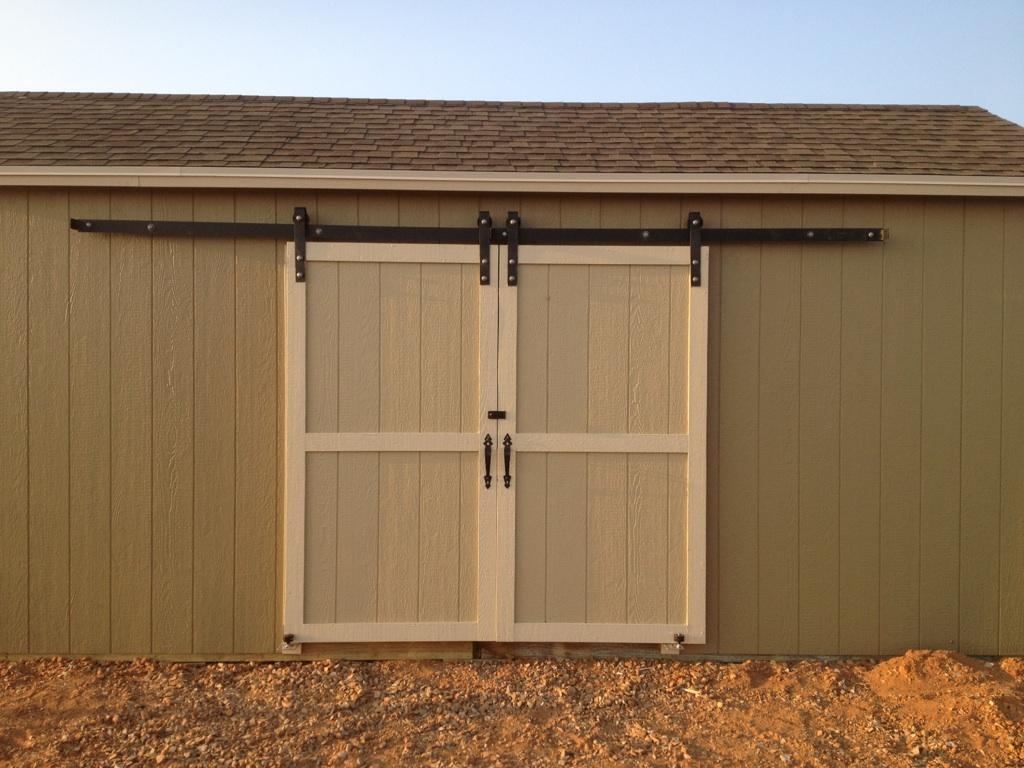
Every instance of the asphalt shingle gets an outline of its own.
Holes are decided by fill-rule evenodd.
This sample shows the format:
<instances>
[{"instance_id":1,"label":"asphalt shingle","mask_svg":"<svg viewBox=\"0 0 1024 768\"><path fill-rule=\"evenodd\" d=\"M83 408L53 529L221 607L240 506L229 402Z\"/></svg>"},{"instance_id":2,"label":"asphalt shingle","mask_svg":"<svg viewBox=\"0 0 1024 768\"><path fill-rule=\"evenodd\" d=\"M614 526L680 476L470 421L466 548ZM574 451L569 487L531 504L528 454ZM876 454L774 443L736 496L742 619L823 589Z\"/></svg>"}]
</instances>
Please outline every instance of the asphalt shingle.
<instances>
[{"instance_id":1,"label":"asphalt shingle","mask_svg":"<svg viewBox=\"0 0 1024 768\"><path fill-rule=\"evenodd\" d=\"M431 101L225 96L0 92L0 166L111 166L124 165L404 170L419 171L698 173L841 173L1024 176L1024 128L977 107L943 106L680 103L605 104Z\"/></svg>"}]
</instances>

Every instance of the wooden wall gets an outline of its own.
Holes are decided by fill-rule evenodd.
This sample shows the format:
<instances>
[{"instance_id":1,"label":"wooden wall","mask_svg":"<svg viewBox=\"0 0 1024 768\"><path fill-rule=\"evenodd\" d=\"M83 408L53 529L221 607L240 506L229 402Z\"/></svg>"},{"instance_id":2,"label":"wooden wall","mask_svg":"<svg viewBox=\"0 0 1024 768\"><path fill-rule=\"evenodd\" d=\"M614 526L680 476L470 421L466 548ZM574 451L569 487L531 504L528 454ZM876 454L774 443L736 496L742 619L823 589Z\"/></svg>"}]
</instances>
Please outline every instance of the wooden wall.
<instances>
[{"instance_id":1,"label":"wooden wall","mask_svg":"<svg viewBox=\"0 0 1024 768\"><path fill-rule=\"evenodd\" d=\"M58 654L214 654L261 652L273 649L276 635L277 469L277 392L276 250L275 243L82 235L69 231L68 217L274 220L277 201L268 195L4 190L0 192L0 366L0 652Z\"/></svg>"},{"instance_id":2,"label":"wooden wall","mask_svg":"<svg viewBox=\"0 0 1024 768\"><path fill-rule=\"evenodd\" d=\"M69 216L288 222L293 205L306 205L315 223L445 223L486 207L497 220L518 207L526 225L594 220L612 226L679 226L688 210L701 210L707 226L887 226L892 238L883 246L728 246L715 249L711 279L708 499L708 644L696 652L724 654L890 654L912 647L953 648L976 654L1024 654L1024 202L956 199L501 197L320 193L81 191L0 189L0 654L140 654L213 656L276 651L280 592L280 243L82 235L68 231Z\"/></svg>"}]
</instances>

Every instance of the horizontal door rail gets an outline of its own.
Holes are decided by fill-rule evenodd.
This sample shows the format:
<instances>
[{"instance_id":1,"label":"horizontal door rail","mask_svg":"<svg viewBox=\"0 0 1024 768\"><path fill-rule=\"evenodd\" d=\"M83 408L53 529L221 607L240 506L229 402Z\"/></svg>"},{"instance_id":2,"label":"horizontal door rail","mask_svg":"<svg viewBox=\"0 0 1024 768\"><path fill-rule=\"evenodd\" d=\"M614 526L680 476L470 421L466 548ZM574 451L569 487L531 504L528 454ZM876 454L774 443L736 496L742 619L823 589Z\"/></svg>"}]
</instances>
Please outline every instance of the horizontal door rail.
<instances>
[{"instance_id":1,"label":"horizontal door rail","mask_svg":"<svg viewBox=\"0 0 1024 768\"><path fill-rule=\"evenodd\" d=\"M688 249L681 246L648 246L622 245L618 246L598 245L550 245L529 250L520 255L522 265L558 264L563 265L606 266L616 265L651 266L663 265L674 266L689 266L691 257Z\"/></svg>"},{"instance_id":2,"label":"horizontal door rail","mask_svg":"<svg viewBox=\"0 0 1024 768\"><path fill-rule=\"evenodd\" d=\"M675 453L684 454L689 452L689 436L684 434L601 433L519 433L515 439L515 451L521 452L614 453Z\"/></svg>"},{"instance_id":3,"label":"horizontal door rail","mask_svg":"<svg viewBox=\"0 0 1024 768\"><path fill-rule=\"evenodd\" d=\"M681 245L690 247L691 286L698 287L702 284L701 246L710 244L777 243L825 243L880 242L888 238L885 228L704 228L700 212L689 212L685 228L525 228L518 212L510 211L504 228L493 227L489 212L481 211L475 219L476 227L427 227L336 225L311 225L305 208L296 207L290 224L84 219L70 219L70 228L82 232L205 237L265 238L295 241L295 280L305 282L306 245L310 242L386 243L391 244L451 244L476 245L480 250L481 284L489 284L490 259L487 254L489 244L506 244L508 260L508 285L517 286L518 250L520 246L551 245L630 246Z\"/></svg>"},{"instance_id":4,"label":"horizontal door rail","mask_svg":"<svg viewBox=\"0 0 1024 768\"><path fill-rule=\"evenodd\" d=\"M89 219L70 219L70 229L87 233L205 237L265 238L289 241L294 238L293 224ZM690 232L685 228L532 228L520 225L519 246L552 245L690 245ZM479 245L478 227L426 227L335 225L310 225L306 234L307 242L402 243L423 243ZM887 229L877 228L708 228L701 230L702 244L782 242L879 242L887 238ZM508 231L503 227L490 229L490 243L497 244L507 243Z\"/></svg>"},{"instance_id":5,"label":"horizontal door rail","mask_svg":"<svg viewBox=\"0 0 1024 768\"><path fill-rule=\"evenodd\" d=\"M425 264L430 263L448 263L477 264L479 259L478 245L424 243L418 244L396 243L349 243L335 242L319 244L315 249L308 250L306 258L307 262L344 262Z\"/></svg>"},{"instance_id":6,"label":"horizontal door rail","mask_svg":"<svg viewBox=\"0 0 1024 768\"><path fill-rule=\"evenodd\" d=\"M476 452L480 445L478 433L429 433L371 432L373 433L306 433L304 443L306 452L434 452Z\"/></svg>"},{"instance_id":7,"label":"horizontal door rail","mask_svg":"<svg viewBox=\"0 0 1024 768\"><path fill-rule=\"evenodd\" d=\"M305 623L290 629L291 638L285 641L290 645L309 643L364 642L378 642L471 641L480 639L481 630L477 622L446 622L412 621L402 622L371 621L344 623Z\"/></svg>"},{"instance_id":8,"label":"horizontal door rail","mask_svg":"<svg viewBox=\"0 0 1024 768\"><path fill-rule=\"evenodd\" d=\"M586 642L601 643L647 643L670 644L677 641L677 636L683 636L685 642L698 644L706 642L704 631L698 632L686 624L645 624L563 623L551 622L549 623L516 623L513 628L513 641L518 642L564 642L566 637L587 637Z\"/></svg>"}]
</instances>

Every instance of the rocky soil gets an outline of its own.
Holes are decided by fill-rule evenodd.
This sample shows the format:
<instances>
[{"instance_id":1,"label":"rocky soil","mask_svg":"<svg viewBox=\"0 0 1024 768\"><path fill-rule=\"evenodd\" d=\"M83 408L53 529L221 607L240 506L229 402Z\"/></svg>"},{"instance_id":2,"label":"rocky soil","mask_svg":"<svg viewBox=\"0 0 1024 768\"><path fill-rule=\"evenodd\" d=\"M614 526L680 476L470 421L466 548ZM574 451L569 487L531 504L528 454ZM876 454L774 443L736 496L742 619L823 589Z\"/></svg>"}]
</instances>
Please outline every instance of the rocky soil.
<instances>
[{"instance_id":1,"label":"rocky soil","mask_svg":"<svg viewBox=\"0 0 1024 768\"><path fill-rule=\"evenodd\" d=\"M450 662L304 662L208 665L54 659L0 662L0 764L15 766L243 765L266 766L533 766L556 765L593 766L1024 766L1024 659L978 660L952 653L915 651L883 662L749 661L737 664L678 660L542 660Z\"/></svg>"}]
</instances>

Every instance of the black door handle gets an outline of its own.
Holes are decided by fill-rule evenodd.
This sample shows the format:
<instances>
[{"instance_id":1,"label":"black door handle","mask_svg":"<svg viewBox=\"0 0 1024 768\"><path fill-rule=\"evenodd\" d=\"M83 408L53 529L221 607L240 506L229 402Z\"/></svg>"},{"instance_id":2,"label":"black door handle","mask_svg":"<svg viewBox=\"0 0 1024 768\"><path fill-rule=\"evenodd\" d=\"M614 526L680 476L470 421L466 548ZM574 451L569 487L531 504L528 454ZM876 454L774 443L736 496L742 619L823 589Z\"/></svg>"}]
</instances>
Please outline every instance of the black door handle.
<instances>
[{"instance_id":1,"label":"black door handle","mask_svg":"<svg viewBox=\"0 0 1024 768\"><path fill-rule=\"evenodd\" d=\"M511 480L510 469L510 464L512 440L508 434L506 434L503 440L504 452L504 465L505 473L503 477L504 483L504 487L509 488Z\"/></svg>"},{"instance_id":2,"label":"black door handle","mask_svg":"<svg viewBox=\"0 0 1024 768\"><path fill-rule=\"evenodd\" d=\"M491 437L488 433L484 440L485 473L484 478L485 488L489 489L492 483L491 468L492 448L493 442Z\"/></svg>"}]
</instances>

